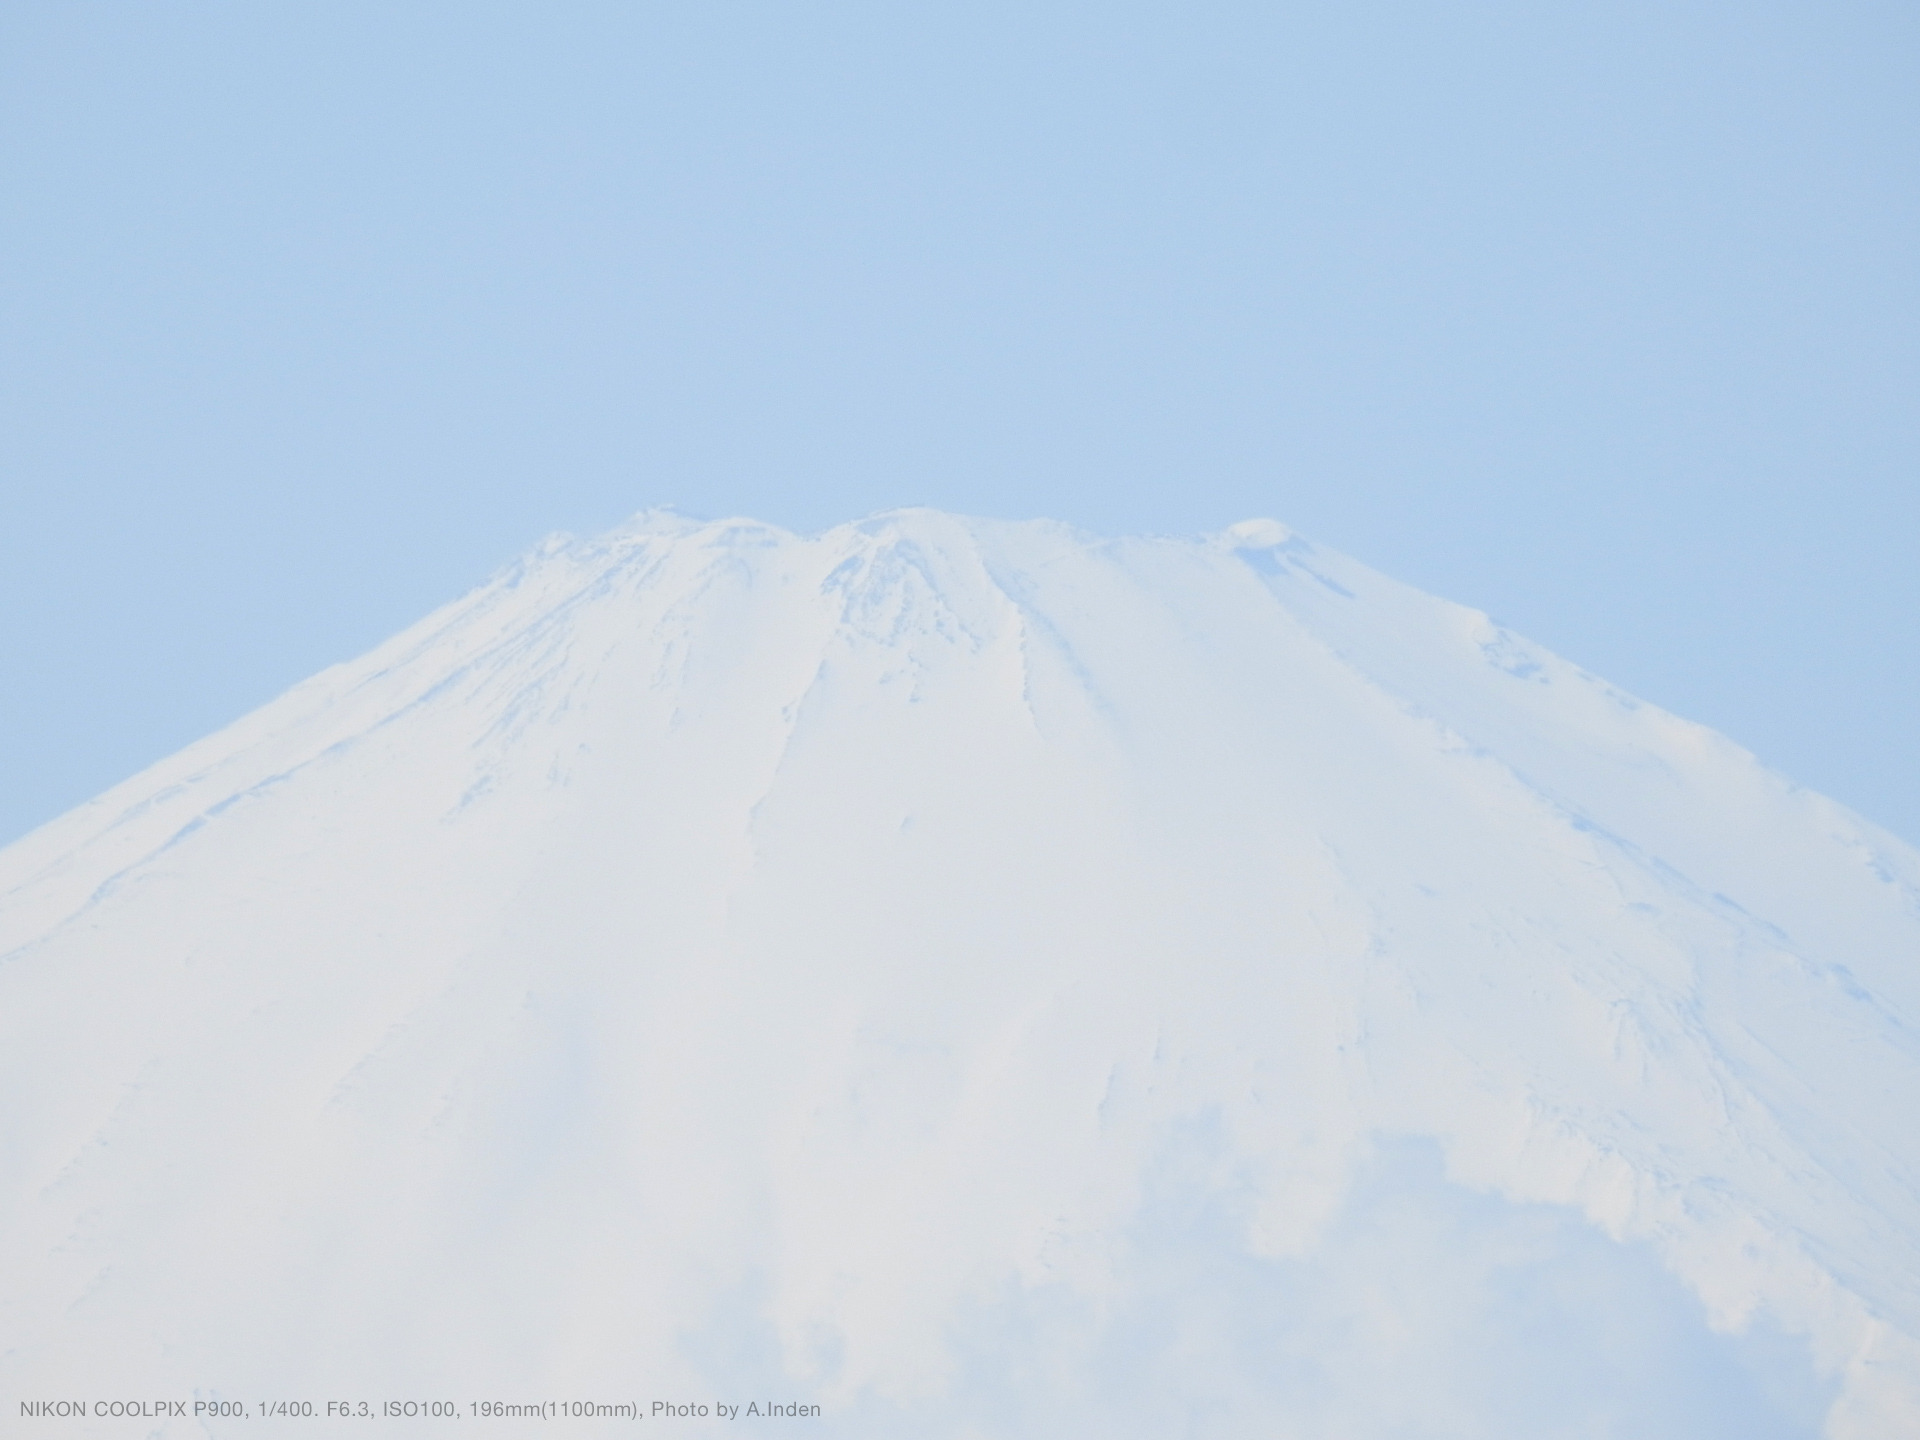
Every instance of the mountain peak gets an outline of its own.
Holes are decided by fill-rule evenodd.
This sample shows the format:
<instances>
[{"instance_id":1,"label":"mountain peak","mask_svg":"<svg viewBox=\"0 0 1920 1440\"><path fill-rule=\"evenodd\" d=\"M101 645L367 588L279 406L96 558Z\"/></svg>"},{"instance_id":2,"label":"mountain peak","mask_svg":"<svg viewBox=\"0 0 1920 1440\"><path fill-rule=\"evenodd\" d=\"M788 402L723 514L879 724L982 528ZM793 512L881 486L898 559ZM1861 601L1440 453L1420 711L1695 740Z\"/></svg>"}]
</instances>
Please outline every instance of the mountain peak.
<instances>
[{"instance_id":1,"label":"mountain peak","mask_svg":"<svg viewBox=\"0 0 1920 1440\"><path fill-rule=\"evenodd\" d=\"M67 1393L115 1354L141 1393L504 1385L546 1395L645 1382L667 1394L799 1395L833 1416L834 1434L1166 1434L1207 1420L1208 1434L1893 1434L1920 1421L1920 1148L1896 1097L1920 1079L1920 855L1703 730L1639 702L1468 609L1419 594L1261 518L1198 539L1101 539L1049 522L982 521L915 507L810 535L651 510L597 540L550 542L474 593L0 853L0 1071L15 1096L1 1255L13 1293L0 1370L18 1393Z\"/></svg>"}]
</instances>

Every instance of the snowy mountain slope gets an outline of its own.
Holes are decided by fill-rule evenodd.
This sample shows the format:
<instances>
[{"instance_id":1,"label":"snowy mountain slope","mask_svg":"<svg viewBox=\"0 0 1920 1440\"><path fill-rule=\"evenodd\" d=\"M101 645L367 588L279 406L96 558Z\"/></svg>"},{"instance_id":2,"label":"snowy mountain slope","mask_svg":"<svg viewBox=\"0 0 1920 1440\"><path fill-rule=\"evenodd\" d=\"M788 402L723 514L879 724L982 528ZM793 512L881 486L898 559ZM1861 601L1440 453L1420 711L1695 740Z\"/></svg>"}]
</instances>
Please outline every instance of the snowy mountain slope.
<instances>
[{"instance_id":1,"label":"snowy mountain slope","mask_svg":"<svg viewBox=\"0 0 1920 1440\"><path fill-rule=\"evenodd\" d=\"M1066 530L901 511L815 537L654 514L595 542L552 542L483 589L0 853L0 1394L411 1395L579 1394L808 1398L836 1434L1902 1435L1920 1428L1920 855L1703 730L1643 705L1487 622L1257 521L1201 541L1103 540Z\"/></svg>"}]
</instances>

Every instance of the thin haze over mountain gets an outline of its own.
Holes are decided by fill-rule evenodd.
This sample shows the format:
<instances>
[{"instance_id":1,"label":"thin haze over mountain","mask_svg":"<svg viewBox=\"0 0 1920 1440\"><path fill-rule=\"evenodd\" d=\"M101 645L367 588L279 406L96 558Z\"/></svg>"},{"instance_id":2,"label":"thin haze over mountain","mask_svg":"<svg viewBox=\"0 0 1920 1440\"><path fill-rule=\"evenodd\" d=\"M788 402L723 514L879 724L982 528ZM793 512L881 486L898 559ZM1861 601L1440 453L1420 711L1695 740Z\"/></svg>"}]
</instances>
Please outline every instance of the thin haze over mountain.
<instances>
[{"instance_id":1,"label":"thin haze over mountain","mask_svg":"<svg viewBox=\"0 0 1920 1440\"><path fill-rule=\"evenodd\" d=\"M1920 1430L1920 1148L1910 1114L1920 1072L1920 853L1703 729L1631 698L1470 610L1418 593L1264 520L1196 540L1130 539L905 510L812 536L653 512L596 541L553 540L473 594L0 852L1 1269L0 1398L95 1394L411 1398L817 1405L832 1436L1893 1436ZM167 1423L164 1436L263 1434L259 1420Z\"/></svg>"}]
</instances>

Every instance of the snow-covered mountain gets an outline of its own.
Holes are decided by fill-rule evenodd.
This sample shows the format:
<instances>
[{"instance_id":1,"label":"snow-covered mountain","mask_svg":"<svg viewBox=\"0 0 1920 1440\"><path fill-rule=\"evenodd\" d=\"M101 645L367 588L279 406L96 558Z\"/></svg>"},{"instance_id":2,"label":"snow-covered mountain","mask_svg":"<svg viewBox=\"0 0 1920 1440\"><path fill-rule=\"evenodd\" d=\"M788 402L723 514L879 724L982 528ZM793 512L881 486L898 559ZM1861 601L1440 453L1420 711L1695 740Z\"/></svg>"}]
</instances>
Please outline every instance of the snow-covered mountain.
<instances>
[{"instance_id":1,"label":"snow-covered mountain","mask_svg":"<svg viewBox=\"0 0 1920 1440\"><path fill-rule=\"evenodd\" d=\"M1920 1430L1920 854L1706 730L1641 703L1464 608L1417 593L1261 520L1200 540L1130 539L908 510L812 536L654 514L593 542L557 541L362 659L337 667L0 853L0 1413L21 1435L552 1434L560 1424L471 1406L637 1405L644 1433L708 1434L760 1425L832 1436L1889 1437ZM14 1419L27 1401L160 1399L248 1405L246 1418ZM461 1420L327 1421L326 1401L453 1403ZM742 1419L653 1416L653 1404L740 1405ZM635 1422L605 1410L565 1432L632 1434ZM747 1418L770 1400L820 1406L820 1418ZM315 1420L261 1417L267 1400L316 1401Z\"/></svg>"}]
</instances>

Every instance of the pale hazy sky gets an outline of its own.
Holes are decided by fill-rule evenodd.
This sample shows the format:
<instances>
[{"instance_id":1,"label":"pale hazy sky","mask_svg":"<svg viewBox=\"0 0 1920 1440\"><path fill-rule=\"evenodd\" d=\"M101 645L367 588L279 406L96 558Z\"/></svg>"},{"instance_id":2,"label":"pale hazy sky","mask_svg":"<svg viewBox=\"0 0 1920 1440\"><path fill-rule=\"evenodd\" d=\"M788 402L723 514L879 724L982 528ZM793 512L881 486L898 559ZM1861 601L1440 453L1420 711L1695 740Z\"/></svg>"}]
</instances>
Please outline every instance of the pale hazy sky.
<instances>
[{"instance_id":1,"label":"pale hazy sky","mask_svg":"<svg viewBox=\"0 0 1920 1440\"><path fill-rule=\"evenodd\" d=\"M552 529L592 531L656 503L815 528L899 504L1069 520L1098 530L1196 531L1267 513L1403 579L1476 606L1646 698L1718 727L1785 772L1920 841L1920 11L1910 4L769 4L14 4L0 10L0 833L4 842L448 600Z\"/></svg>"}]
</instances>

